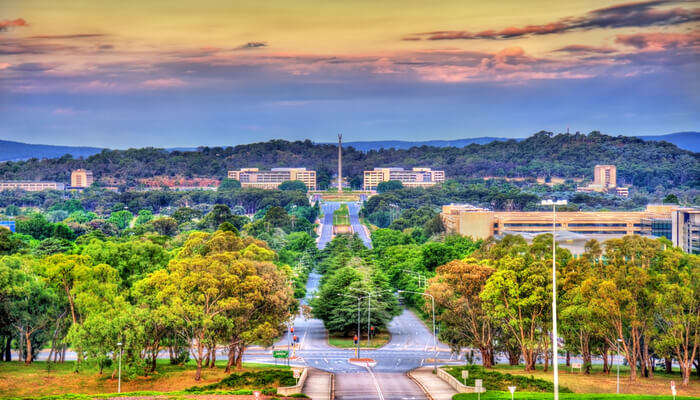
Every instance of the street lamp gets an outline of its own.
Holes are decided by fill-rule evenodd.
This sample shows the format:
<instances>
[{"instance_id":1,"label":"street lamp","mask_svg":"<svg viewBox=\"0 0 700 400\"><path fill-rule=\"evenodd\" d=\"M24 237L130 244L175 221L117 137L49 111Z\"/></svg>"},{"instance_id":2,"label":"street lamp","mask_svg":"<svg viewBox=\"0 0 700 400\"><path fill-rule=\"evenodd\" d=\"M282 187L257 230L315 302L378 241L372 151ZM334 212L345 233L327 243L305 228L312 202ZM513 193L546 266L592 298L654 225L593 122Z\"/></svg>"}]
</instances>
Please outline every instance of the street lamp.
<instances>
[{"instance_id":1,"label":"street lamp","mask_svg":"<svg viewBox=\"0 0 700 400\"><path fill-rule=\"evenodd\" d=\"M552 246L553 253L552 266L552 336L553 362L553 370L554 400L559 400L558 364L558 345L557 322L556 296L557 292L556 285L556 205L567 205L567 200L557 200L555 201L550 199L541 201L541 205L551 205L553 212L553 220L552 231L553 235Z\"/></svg>"},{"instance_id":2,"label":"street lamp","mask_svg":"<svg viewBox=\"0 0 700 400\"><path fill-rule=\"evenodd\" d=\"M122 348L122 342L118 342L117 345L119 348L119 354L118 373L118 393L121 393L121 366L123 349Z\"/></svg>"},{"instance_id":3,"label":"street lamp","mask_svg":"<svg viewBox=\"0 0 700 400\"><path fill-rule=\"evenodd\" d=\"M423 285L421 283L421 277L423 281L427 286L427 279L421 274L415 271L407 270L408 269L403 269L402 271L409 274L414 275L418 277L418 281L419 287L423 287Z\"/></svg>"},{"instance_id":4,"label":"street lamp","mask_svg":"<svg viewBox=\"0 0 700 400\"><path fill-rule=\"evenodd\" d=\"M618 338L617 340L616 338L617 352L617 369L616 388L617 388L616 393L619 394L620 392L620 374L619 376L620 370L620 348L619 344L622 342L622 338Z\"/></svg>"},{"instance_id":5,"label":"street lamp","mask_svg":"<svg viewBox=\"0 0 700 400\"><path fill-rule=\"evenodd\" d=\"M432 312L433 335L434 349L435 353L434 360L434 368L436 371L437 344L436 346L436 335L435 312L435 300L433 295L426 293L419 292L413 291L402 290L398 290L398 293L412 293L419 294L424 296L428 296L431 298Z\"/></svg>"},{"instance_id":6,"label":"street lamp","mask_svg":"<svg viewBox=\"0 0 700 400\"><path fill-rule=\"evenodd\" d=\"M363 297L368 297L366 296L356 296L349 294L346 293L345 296L356 298L358 302L357 311L357 317L358 315L357 324L357 340L355 344L356 346L356 357L360 359L360 350L359 343L361 335L360 330L360 302Z\"/></svg>"}]
</instances>

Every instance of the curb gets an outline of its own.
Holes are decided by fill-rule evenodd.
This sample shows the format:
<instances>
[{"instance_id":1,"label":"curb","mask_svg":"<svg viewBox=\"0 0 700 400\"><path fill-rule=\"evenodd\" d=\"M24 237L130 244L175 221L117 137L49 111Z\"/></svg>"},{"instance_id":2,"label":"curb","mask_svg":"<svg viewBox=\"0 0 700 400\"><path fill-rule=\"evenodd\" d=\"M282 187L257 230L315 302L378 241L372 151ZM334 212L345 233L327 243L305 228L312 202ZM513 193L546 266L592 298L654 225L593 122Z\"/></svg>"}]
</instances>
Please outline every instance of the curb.
<instances>
[{"instance_id":1,"label":"curb","mask_svg":"<svg viewBox=\"0 0 700 400\"><path fill-rule=\"evenodd\" d=\"M421 383L416 379L412 376L411 372L413 372L413 370L405 372L407 373L404 374L412 381L425 393L429 400L435 400L432 396L427 390L422 383Z\"/></svg>"},{"instance_id":2,"label":"curb","mask_svg":"<svg viewBox=\"0 0 700 400\"><path fill-rule=\"evenodd\" d=\"M329 396L330 400L334 400L335 398L335 375L334 373L330 373L331 377L331 384Z\"/></svg>"}]
</instances>

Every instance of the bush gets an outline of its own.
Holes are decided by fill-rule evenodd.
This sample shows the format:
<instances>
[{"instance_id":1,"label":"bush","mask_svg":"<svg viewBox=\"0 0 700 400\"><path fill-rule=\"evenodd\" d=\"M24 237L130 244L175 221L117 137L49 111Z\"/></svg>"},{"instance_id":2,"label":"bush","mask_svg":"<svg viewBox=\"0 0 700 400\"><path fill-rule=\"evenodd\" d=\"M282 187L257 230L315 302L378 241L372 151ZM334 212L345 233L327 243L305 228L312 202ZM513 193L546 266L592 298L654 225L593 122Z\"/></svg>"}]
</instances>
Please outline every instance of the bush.
<instances>
[{"instance_id":1,"label":"bush","mask_svg":"<svg viewBox=\"0 0 700 400\"><path fill-rule=\"evenodd\" d=\"M483 367L475 365L470 365L466 366L458 366L444 368L447 372L462 382L461 370L469 370L469 377L466 381L467 386L474 386L474 379L482 379L483 385L487 390L508 391L508 386L515 386L520 390L527 392L553 392L553 383L546 380L523 376L486 370ZM561 386L559 388L560 393L572 393L571 389Z\"/></svg>"},{"instance_id":2,"label":"bush","mask_svg":"<svg viewBox=\"0 0 700 400\"><path fill-rule=\"evenodd\" d=\"M288 370L274 369L252 372L234 373L223 379L219 382L208 385L191 387L185 390L187 392L199 392L216 389L256 388L263 389L275 389L279 386L292 386L296 383L292 371ZM266 393L270 395L275 393Z\"/></svg>"}]
</instances>

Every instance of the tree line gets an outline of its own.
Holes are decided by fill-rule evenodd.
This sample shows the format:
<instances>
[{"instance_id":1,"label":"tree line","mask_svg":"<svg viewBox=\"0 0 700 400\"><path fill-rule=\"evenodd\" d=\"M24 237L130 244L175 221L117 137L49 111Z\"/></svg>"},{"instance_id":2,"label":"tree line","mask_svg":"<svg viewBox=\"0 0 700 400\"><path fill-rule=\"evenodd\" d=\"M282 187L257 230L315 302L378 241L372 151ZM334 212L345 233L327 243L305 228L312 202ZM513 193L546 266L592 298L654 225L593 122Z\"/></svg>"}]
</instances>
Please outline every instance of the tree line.
<instances>
[{"instance_id":1,"label":"tree line","mask_svg":"<svg viewBox=\"0 0 700 400\"><path fill-rule=\"evenodd\" d=\"M361 187L362 171L381 166L424 166L445 170L447 177L474 178L488 176L533 177L591 177L594 164L615 164L618 168L618 181L651 191L658 186L665 188L696 187L700 169L696 154L664 142L646 142L637 138L620 136L614 137L595 132L588 134L555 134L543 131L521 141L498 141L483 145L473 144L462 148L421 146L404 150L386 149L362 152L352 148L344 148L344 169L354 188ZM225 178L227 170L243 167L259 167L302 166L316 170L319 187L327 189L335 172L333 166L338 153L335 145L313 143L309 140L293 142L274 140L268 142L226 147L202 147L194 151L181 152L150 148L122 150L106 150L84 159L74 159L68 155L60 158L0 163L0 179L7 180L29 179L68 181L72 169L83 168L92 170L96 178L108 177L123 180L131 187L136 186L136 179L158 175L172 176Z\"/></svg>"}]
</instances>

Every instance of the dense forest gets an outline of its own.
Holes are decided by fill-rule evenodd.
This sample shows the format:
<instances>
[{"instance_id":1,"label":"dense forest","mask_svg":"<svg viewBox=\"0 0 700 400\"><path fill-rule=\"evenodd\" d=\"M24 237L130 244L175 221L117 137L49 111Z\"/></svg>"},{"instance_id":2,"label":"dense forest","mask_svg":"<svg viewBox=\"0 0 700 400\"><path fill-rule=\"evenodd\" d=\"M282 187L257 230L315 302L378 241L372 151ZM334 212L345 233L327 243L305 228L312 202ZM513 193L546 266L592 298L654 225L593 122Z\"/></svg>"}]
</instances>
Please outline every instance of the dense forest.
<instances>
[{"instance_id":1,"label":"dense forest","mask_svg":"<svg viewBox=\"0 0 700 400\"><path fill-rule=\"evenodd\" d=\"M404 150L388 149L364 152L351 148L344 148L344 170L354 187L360 187L363 170L381 166L425 166L445 170L448 178L471 178L488 176L592 178L594 164L616 164L619 184L630 185L650 191L659 188L695 188L699 186L700 166L697 153L684 150L665 142L646 142L637 138L620 136L614 137L595 132L588 134L555 134L542 131L522 141L512 140L481 145L473 144L462 148L421 146ZM203 147L191 152L184 152L150 148L123 150L106 150L85 159L75 159L68 155L54 159L32 159L25 161L0 163L0 180L32 179L68 181L71 169L84 168L92 170L97 179L112 178L133 184L136 179L158 175L225 178L227 170L242 167L255 167L302 166L317 170L320 188L326 188L335 172L336 145L315 144L310 141L287 142L279 139L267 142L229 147Z\"/></svg>"}]
</instances>

